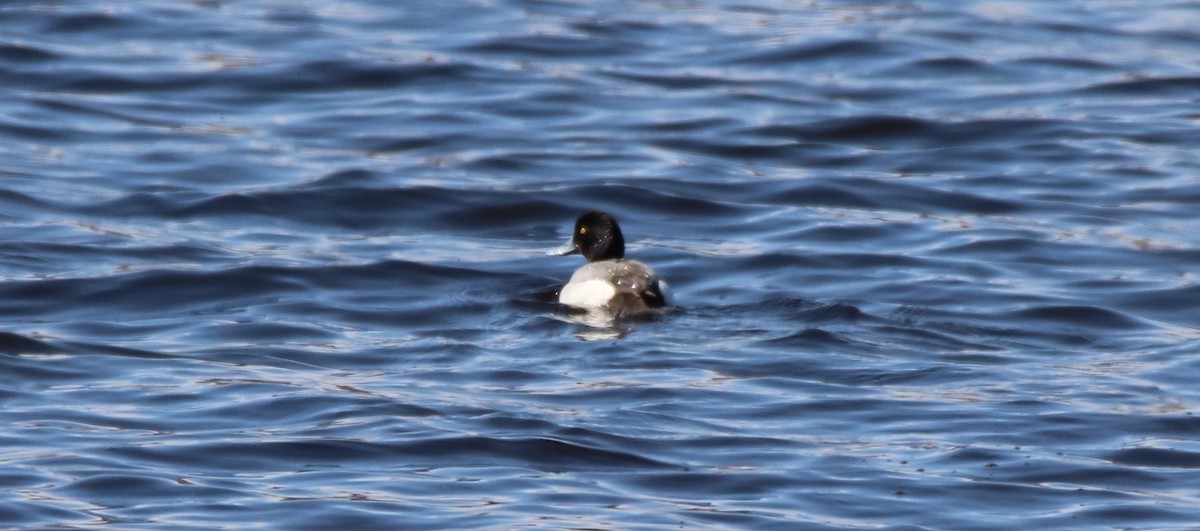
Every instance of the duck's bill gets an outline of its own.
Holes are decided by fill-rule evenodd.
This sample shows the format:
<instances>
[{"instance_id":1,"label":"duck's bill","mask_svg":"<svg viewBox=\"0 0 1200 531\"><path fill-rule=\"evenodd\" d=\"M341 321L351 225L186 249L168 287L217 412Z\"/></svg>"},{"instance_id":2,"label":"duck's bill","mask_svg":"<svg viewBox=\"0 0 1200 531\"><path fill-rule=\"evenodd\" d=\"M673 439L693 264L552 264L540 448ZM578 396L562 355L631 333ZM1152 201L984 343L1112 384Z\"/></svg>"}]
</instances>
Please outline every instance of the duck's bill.
<instances>
[{"instance_id":1,"label":"duck's bill","mask_svg":"<svg viewBox=\"0 0 1200 531\"><path fill-rule=\"evenodd\" d=\"M563 256L578 253L579 251L577 247L572 242L568 241L568 242L564 244L558 248L547 252L547 255L554 256Z\"/></svg>"}]
</instances>

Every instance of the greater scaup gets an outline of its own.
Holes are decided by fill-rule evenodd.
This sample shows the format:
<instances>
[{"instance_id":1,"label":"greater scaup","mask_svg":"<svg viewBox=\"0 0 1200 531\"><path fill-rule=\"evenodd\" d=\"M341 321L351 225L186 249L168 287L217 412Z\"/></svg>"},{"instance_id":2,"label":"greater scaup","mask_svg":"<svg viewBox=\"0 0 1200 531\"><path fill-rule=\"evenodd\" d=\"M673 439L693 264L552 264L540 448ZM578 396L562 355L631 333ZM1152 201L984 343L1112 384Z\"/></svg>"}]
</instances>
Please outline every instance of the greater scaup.
<instances>
[{"instance_id":1,"label":"greater scaup","mask_svg":"<svg viewBox=\"0 0 1200 531\"><path fill-rule=\"evenodd\" d=\"M605 309L621 315L645 313L666 307L665 283L660 282L651 268L641 262L624 259L624 239L616 220L606 212L591 211L584 214L576 221L571 240L551 254L566 255L580 253L585 257L588 263L577 269L568 283L559 292L559 302L567 306L591 310Z\"/></svg>"}]
</instances>

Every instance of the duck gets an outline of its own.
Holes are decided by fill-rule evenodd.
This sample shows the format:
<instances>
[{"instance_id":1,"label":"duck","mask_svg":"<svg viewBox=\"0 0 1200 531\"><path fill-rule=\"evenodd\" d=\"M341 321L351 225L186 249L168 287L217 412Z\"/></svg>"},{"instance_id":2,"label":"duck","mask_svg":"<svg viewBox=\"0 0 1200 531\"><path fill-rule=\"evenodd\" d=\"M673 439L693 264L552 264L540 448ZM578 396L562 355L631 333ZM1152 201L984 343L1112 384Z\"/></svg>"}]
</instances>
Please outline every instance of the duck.
<instances>
[{"instance_id":1,"label":"duck","mask_svg":"<svg viewBox=\"0 0 1200 531\"><path fill-rule=\"evenodd\" d=\"M570 241L548 254L563 256L581 254L588 262L577 269L559 293L558 302L567 307L583 310L606 310L615 315L632 315L656 312L667 307L666 283L659 280L653 269L641 262L624 258L625 246L623 235L615 218L606 212L594 210L583 214L577 219Z\"/></svg>"}]
</instances>

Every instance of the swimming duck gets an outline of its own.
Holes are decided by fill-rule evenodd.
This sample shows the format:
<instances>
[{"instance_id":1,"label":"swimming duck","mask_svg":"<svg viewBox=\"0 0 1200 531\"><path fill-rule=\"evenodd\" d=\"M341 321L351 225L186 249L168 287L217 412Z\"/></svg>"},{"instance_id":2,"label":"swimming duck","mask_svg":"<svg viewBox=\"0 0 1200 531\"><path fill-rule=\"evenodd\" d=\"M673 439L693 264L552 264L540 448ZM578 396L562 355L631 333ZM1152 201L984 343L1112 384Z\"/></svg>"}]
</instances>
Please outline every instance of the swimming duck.
<instances>
[{"instance_id":1,"label":"swimming duck","mask_svg":"<svg viewBox=\"0 0 1200 531\"><path fill-rule=\"evenodd\" d=\"M621 315L645 313L666 307L665 282L660 282L652 269L639 261L624 259L624 239L616 220L610 215L601 211L589 211L578 218L570 241L551 253L559 255L582 254L588 262L575 271L570 280L560 291L558 300L563 305L587 310L606 309Z\"/></svg>"}]
</instances>

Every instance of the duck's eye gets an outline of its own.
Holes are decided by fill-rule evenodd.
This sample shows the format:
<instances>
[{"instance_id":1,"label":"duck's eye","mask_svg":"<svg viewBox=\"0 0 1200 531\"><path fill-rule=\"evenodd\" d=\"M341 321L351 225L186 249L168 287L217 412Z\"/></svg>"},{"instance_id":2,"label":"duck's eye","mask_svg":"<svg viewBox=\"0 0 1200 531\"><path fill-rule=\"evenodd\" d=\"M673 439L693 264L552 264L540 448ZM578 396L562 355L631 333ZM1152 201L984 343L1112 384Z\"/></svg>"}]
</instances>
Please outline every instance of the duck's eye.
<instances>
[{"instance_id":1,"label":"duck's eye","mask_svg":"<svg viewBox=\"0 0 1200 531\"><path fill-rule=\"evenodd\" d=\"M582 235L587 234L588 231L586 227L582 227L579 229L579 233Z\"/></svg>"}]
</instances>

